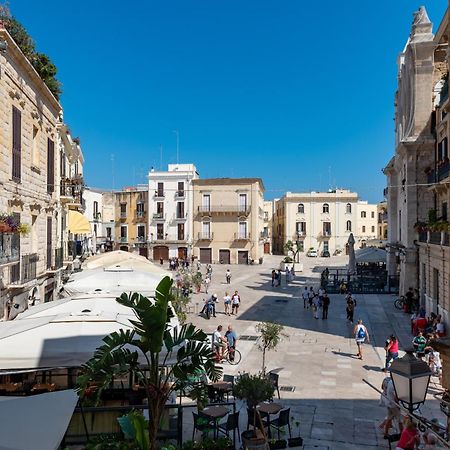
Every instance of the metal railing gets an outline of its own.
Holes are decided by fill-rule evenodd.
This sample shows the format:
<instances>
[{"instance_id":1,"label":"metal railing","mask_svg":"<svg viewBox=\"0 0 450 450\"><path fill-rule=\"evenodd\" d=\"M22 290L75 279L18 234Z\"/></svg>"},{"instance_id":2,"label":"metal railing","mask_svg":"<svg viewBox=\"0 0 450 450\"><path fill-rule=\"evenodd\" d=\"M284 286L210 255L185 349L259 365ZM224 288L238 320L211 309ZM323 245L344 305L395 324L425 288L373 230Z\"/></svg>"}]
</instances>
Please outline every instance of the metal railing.
<instances>
[{"instance_id":1,"label":"metal railing","mask_svg":"<svg viewBox=\"0 0 450 450\"><path fill-rule=\"evenodd\" d=\"M121 236L119 239L120 242L123 243L127 243L128 241L128 237L126 236Z\"/></svg>"},{"instance_id":2,"label":"metal railing","mask_svg":"<svg viewBox=\"0 0 450 450\"><path fill-rule=\"evenodd\" d=\"M58 248L56 249L55 250L55 268L58 269L62 268L63 266L63 248Z\"/></svg>"},{"instance_id":3,"label":"metal railing","mask_svg":"<svg viewBox=\"0 0 450 450\"><path fill-rule=\"evenodd\" d=\"M185 197L185 191L183 190L178 190L177 192L176 190L175 197L177 198L181 198Z\"/></svg>"},{"instance_id":4,"label":"metal railing","mask_svg":"<svg viewBox=\"0 0 450 450\"><path fill-rule=\"evenodd\" d=\"M145 211L138 211L137 209L136 213L136 217L138 218L142 218L145 217L146 213Z\"/></svg>"},{"instance_id":5,"label":"metal railing","mask_svg":"<svg viewBox=\"0 0 450 450\"><path fill-rule=\"evenodd\" d=\"M172 236L166 235L157 235L155 239L152 235L150 241L151 243L160 242L182 242L186 241L186 237L183 233L183 235L174 235L176 236L170 235Z\"/></svg>"},{"instance_id":6,"label":"metal railing","mask_svg":"<svg viewBox=\"0 0 450 450\"><path fill-rule=\"evenodd\" d=\"M431 244L440 245L441 243L441 232L430 232L429 235L429 243Z\"/></svg>"},{"instance_id":7,"label":"metal railing","mask_svg":"<svg viewBox=\"0 0 450 450\"><path fill-rule=\"evenodd\" d=\"M250 240L250 233L240 232L234 234L234 239L237 240Z\"/></svg>"},{"instance_id":8,"label":"metal railing","mask_svg":"<svg viewBox=\"0 0 450 450\"><path fill-rule=\"evenodd\" d=\"M144 236L138 236L135 238L136 242L140 242L141 243L146 242L146 237Z\"/></svg>"},{"instance_id":9,"label":"metal railing","mask_svg":"<svg viewBox=\"0 0 450 450\"><path fill-rule=\"evenodd\" d=\"M159 213L154 213L152 216L154 220L164 220L165 218L165 214L162 212L157 212Z\"/></svg>"},{"instance_id":10,"label":"metal railing","mask_svg":"<svg viewBox=\"0 0 450 450\"><path fill-rule=\"evenodd\" d=\"M207 205L202 206L198 206L198 213L234 213L249 214L251 209L249 205L213 205L215 206Z\"/></svg>"},{"instance_id":11,"label":"metal railing","mask_svg":"<svg viewBox=\"0 0 450 450\"><path fill-rule=\"evenodd\" d=\"M305 237L306 235L306 231L299 231L295 233L294 232L293 239L294 241L298 239L301 239Z\"/></svg>"},{"instance_id":12,"label":"metal railing","mask_svg":"<svg viewBox=\"0 0 450 450\"><path fill-rule=\"evenodd\" d=\"M187 218L187 212L182 214L180 214L177 212L174 217L175 220L183 220Z\"/></svg>"},{"instance_id":13,"label":"metal railing","mask_svg":"<svg viewBox=\"0 0 450 450\"><path fill-rule=\"evenodd\" d=\"M19 261L20 255L20 235L17 233L0 233L0 265Z\"/></svg>"},{"instance_id":14,"label":"metal railing","mask_svg":"<svg viewBox=\"0 0 450 450\"><path fill-rule=\"evenodd\" d=\"M154 196L158 198L163 198L165 195L163 190L155 190L155 192Z\"/></svg>"},{"instance_id":15,"label":"metal railing","mask_svg":"<svg viewBox=\"0 0 450 450\"><path fill-rule=\"evenodd\" d=\"M435 169L428 173L428 184L432 184L437 183L449 177L450 173L450 162L441 162L439 166Z\"/></svg>"},{"instance_id":16,"label":"metal railing","mask_svg":"<svg viewBox=\"0 0 450 450\"><path fill-rule=\"evenodd\" d=\"M34 253L35 254L30 254L22 256L21 265L21 282L24 283L34 280L36 278L37 270L37 263L39 259L38 254Z\"/></svg>"},{"instance_id":17,"label":"metal railing","mask_svg":"<svg viewBox=\"0 0 450 450\"><path fill-rule=\"evenodd\" d=\"M63 197L68 197L73 198L74 202L79 203L83 202L82 201L82 184L70 184L62 182L60 185L60 196Z\"/></svg>"},{"instance_id":18,"label":"metal railing","mask_svg":"<svg viewBox=\"0 0 450 450\"><path fill-rule=\"evenodd\" d=\"M198 235L198 239L201 240L212 240L213 238L213 233L211 232L199 232Z\"/></svg>"}]
</instances>

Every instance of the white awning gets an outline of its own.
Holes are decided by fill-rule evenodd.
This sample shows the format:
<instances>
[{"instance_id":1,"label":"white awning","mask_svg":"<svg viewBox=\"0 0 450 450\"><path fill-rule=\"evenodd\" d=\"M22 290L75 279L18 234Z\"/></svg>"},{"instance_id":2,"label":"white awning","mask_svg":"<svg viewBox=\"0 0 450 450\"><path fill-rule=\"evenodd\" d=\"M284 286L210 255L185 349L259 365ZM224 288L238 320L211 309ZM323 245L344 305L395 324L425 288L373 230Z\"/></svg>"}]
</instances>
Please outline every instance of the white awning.
<instances>
[{"instance_id":1,"label":"white awning","mask_svg":"<svg viewBox=\"0 0 450 450\"><path fill-rule=\"evenodd\" d=\"M0 450L57 450L66 431L78 400L78 396L73 389L55 392L23 397L1 397L0 406L0 421L1 427Z\"/></svg>"},{"instance_id":2,"label":"white awning","mask_svg":"<svg viewBox=\"0 0 450 450\"><path fill-rule=\"evenodd\" d=\"M378 248L370 247L364 248L356 251L356 264L363 263L386 263L387 258L387 254L385 250Z\"/></svg>"}]
</instances>

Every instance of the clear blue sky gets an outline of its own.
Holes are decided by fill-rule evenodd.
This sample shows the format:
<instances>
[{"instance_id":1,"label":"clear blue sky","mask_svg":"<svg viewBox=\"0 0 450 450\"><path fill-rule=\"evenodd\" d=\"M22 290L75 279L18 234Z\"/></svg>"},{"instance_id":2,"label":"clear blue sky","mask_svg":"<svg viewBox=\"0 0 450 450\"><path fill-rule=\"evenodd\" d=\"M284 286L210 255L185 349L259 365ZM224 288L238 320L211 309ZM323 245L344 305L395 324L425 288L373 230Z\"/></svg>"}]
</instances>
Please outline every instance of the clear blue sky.
<instances>
[{"instance_id":1,"label":"clear blue sky","mask_svg":"<svg viewBox=\"0 0 450 450\"><path fill-rule=\"evenodd\" d=\"M409 0L345 1L192 0L128 1L10 0L11 11L23 23L35 40L39 51L49 54L58 67L64 91L62 98L65 118L75 136L80 136L85 157L85 174L88 185L112 188L111 154L115 155L115 188L144 181L150 166L160 167L160 143L163 147L163 165L176 160L176 138L172 130L180 130L180 162L195 162L202 177L222 177L259 176L263 178L269 199L287 190L296 191L327 189L330 184L353 189L370 201L380 201L385 183L381 170L393 153L393 106L396 83L396 59L408 36L414 11L420 4ZM424 3L436 29L445 11L447 0L429 0Z\"/></svg>"}]
</instances>

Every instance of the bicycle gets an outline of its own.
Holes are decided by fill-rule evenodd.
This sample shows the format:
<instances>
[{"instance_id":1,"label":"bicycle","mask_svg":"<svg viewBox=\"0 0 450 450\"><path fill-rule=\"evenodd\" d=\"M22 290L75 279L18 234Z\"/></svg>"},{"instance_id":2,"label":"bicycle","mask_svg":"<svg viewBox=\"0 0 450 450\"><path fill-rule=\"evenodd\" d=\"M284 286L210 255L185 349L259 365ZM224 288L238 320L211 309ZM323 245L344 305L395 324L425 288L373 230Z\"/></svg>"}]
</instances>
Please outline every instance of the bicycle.
<instances>
[{"instance_id":1,"label":"bicycle","mask_svg":"<svg viewBox=\"0 0 450 450\"><path fill-rule=\"evenodd\" d=\"M228 345L227 346L224 350L222 358L221 358L218 350L216 347L215 354L215 358L216 362L220 363L224 361L228 361L227 362L232 365L236 365L239 364L242 358L240 351Z\"/></svg>"},{"instance_id":2,"label":"bicycle","mask_svg":"<svg viewBox=\"0 0 450 450\"><path fill-rule=\"evenodd\" d=\"M394 304L395 308L400 309L398 310L403 310L406 303L406 299L405 296L400 296L399 298L394 301Z\"/></svg>"}]
</instances>

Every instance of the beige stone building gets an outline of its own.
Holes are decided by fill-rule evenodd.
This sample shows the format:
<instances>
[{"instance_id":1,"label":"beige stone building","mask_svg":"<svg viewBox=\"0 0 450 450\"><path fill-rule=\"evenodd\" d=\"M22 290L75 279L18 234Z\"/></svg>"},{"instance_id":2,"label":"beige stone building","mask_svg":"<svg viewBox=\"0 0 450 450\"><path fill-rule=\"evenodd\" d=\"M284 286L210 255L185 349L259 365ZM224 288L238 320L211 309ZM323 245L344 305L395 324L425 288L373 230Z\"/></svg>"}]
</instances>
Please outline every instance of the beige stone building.
<instances>
[{"instance_id":1,"label":"beige stone building","mask_svg":"<svg viewBox=\"0 0 450 450\"><path fill-rule=\"evenodd\" d=\"M388 239L388 233L387 210L387 201L383 201L377 204L377 216L378 220L377 227L377 240L384 241Z\"/></svg>"},{"instance_id":2,"label":"beige stone building","mask_svg":"<svg viewBox=\"0 0 450 450\"><path fill-rule=\"evenodd\" d=\"M301 253L311 249L316 251L321 255L327 252L331 255L347 251L346 247L350 233L354 234L357 248L364 247L367 241L376 237L376 205L370 204L366 201L359 200L357 193L342 189L338 189L326 192L296 193L288 192L274 203L276 203L273 221L273 251L278 254L285 254L285 244L290 240L298 244Z\"/></svg>"},{"instance_id":3,"label":"beige stone building","mask_svg":"<svg viewBox=\"0 0 450 450\"><path fill-rule=\"evenodd\" d=\"M263 181L259 178L218 178L214 179L197 179L192 181L194 196L194 207L193 230L194 235L193 254L203 263L246 264L250 259L258 262L263 255L264 203L263 195L264 191Z\"/></svg>"},{"instance_id":4,"label":"beige stone building","mask_svg":"<svg viewBox=\"0 0 450 450\"><path fill-rule=\"evenodd\" d=\"M13 214L20 222L28 225L31 231L27 234L0 233L0 316L6 318L26 308L29 298L44 301L52 300L58 284L58 267L62 262L60 256L61 252L57 238L57 225L60 212L58 202L59 192L57 178L59 156L56 144L58 140L58 122L61 111L61 106L7 32L0 23L0 42L2 50L0 54L0 213Z\"/></svg>"},{"instance_id":5,"label":"beige stone building","mask_svg":"<svg viewBox=\"0 0 450 450\"><path fill-rule=\"evenodd\" d=\"M148 247L147 243L148 233L147 227L148 201L148 185L138 185L138 186L125 188L121 191L114 192L115 222L115 244L114 249L138 253L143 256L148 257Z\"/></svg>"},{"instance_id":6,"label":"beige stone building","mask_svg":"<svg viewBox=\"0 0 450 450\"><path fill-rule=\"evenodd\" d=\"M273 225L274 213L276 204L276 200L268 200L264 202L263 230L262 232L263 244L263 250L264 254L272 254L272 247Z\"/></svg>"},{"instance_id":7,"label":"beige stone building","mask_svg":"<svg viewBox=\"0 0 450 450\"><path fill-rule=\"evenodd\" d=\"M388 180L387 195L388 245L388 266L390 275L399 274L400 293L405 293L410 286L418 290L422 305L426 306L427 312L441 313L448 327L449 321L449 269L450 255L448 231L448 206L450 198L447 184L450 170L448 148L448 112L449 108L448 93L448 11L434 36L432 32L432 25L423 6L415 13L411 32L406 45L398 60L398 87L396 95L396 153L384 170Z\"/></svg>"}]
</instances>

